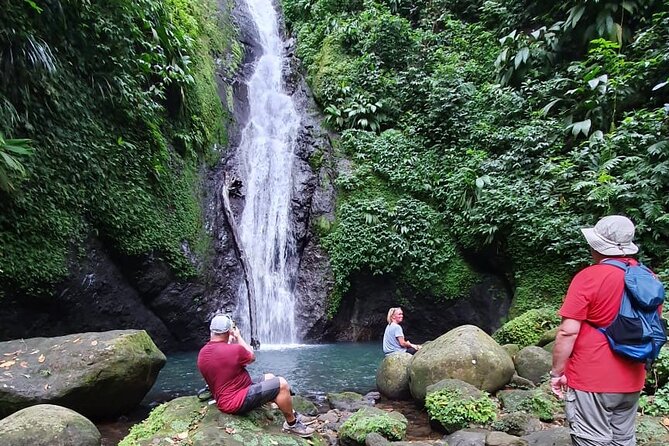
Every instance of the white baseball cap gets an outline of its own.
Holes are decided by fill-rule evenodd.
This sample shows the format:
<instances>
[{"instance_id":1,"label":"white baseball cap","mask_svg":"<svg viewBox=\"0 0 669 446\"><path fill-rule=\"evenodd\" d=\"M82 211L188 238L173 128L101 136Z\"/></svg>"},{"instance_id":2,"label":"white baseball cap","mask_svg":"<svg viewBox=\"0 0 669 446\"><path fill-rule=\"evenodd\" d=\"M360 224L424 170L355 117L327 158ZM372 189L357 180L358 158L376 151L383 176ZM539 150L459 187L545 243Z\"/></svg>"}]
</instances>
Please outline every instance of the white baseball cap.
<instances>
[{"instance_id":1,"label":"white baseball cap","mask_svg":"<svg viewBox=\"0 0 669 446\"><path fill-rule=\"evenodd\" d=\"M639 247L632 242L635 232L635 226L629 218L619 215L611 215L601 218L593 228L585 228L581 229L590 247L599 253L604 255L615 256L636 254Z\"/></svg>"}]
</instances>

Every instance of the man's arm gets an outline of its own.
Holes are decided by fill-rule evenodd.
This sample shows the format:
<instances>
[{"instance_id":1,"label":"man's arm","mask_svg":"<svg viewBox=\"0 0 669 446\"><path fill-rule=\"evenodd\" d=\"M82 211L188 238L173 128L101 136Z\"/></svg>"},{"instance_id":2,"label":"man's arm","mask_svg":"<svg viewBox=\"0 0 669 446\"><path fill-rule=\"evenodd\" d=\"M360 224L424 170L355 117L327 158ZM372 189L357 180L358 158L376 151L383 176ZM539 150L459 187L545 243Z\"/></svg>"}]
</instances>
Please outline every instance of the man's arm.
<instances>
[{"instance_id":1,"label":"man's arm","mask_svg":"<svg viewBox=\"0 0 669 446\"><path fill-rule=\"evenodd\" d=\"M552 390L558 397L562 398L564 389L567 385L567 380L564 374L566 363L572 352L574 344L579 333L582 322L575 319L563 318L561 324L558 329L553 350L553 355L552 368L550 373L551 377L551 386Z\"/></svg>"},{"instance_id":2,"label":"man's arm","mask_svg":"<svg viewBox=\"0 0 669 446\"><path fill-rule=\"evenodd\" d=\"M234 343L238 344L243 347L251 354L252 358L248 363L252 363L255 359L255 355L252 348L243 338L238 328L236 327L231 330L230 343Z\"/></svg>"}]
</instances>

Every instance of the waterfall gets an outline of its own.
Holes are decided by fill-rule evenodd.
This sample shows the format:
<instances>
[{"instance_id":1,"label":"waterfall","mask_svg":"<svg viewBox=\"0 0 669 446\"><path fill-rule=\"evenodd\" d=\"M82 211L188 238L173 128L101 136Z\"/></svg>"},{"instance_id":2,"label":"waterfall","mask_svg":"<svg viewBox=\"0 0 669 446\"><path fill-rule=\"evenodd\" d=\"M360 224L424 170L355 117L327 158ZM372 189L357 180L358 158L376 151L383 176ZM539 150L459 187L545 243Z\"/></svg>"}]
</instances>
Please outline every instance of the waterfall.
<instances>
[{"instance_id":1,"label":"waterfall","mask_svg":"<svg viewBox=\"0 0 669 446\"><path fill-rule=\"evenodd\" d=\"M301 120L292 99L284 91L282 84L282 68L284 64L283 43L279 33L278 18L270 0L246 0L249 10L259 34L259 42L262 52L247 83L248 90L249 112L248 122L242 132L238 151L239 167L244 183L245 205L239 226L242 244L248 258L256 296L256 319L259 339L263 344L283 344L296 342L295 305L291 285L292 272L288 261L295 251L295 243L291 236L290 208L292 185L292 174L295 140ZM248 334L248 303L245 284L239 290L237 307L235 316L243 332Z\"/></svg>"}]
</instances>

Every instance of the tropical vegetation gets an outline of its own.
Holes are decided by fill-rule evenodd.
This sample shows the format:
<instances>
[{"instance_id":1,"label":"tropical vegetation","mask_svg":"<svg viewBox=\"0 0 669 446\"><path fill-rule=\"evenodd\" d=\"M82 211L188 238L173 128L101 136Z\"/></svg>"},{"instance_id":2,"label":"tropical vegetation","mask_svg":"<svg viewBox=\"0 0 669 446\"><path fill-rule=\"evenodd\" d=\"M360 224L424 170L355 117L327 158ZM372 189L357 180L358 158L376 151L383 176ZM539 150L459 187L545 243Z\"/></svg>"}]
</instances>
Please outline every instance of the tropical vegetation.
<instances>
[{"instance_id":1,"label":"tropical vegetation","mask_svg":"<svg viewBox=\"0 0 669 446\"><path fill-rule=\"evenodd\" d=\"M85 0L3 1L0 25L0 288L36 291L66 276L68 259L91 233L117 252L126 254L153 253L170 263L178 273L185 277L195 273L183 250L205 250L198 171L202 163L219 159L220 148L225 146L227 113L218 98L215 71L231 77L242 56L229 15L212 0L119 0L111 2L92 2Z\"/></svg>"},{"instance_id":2,"label":"tropical vegetation","mask_svg":"<svg viewBox=\"0 0 669 446\"><path fill-rule=\"evenodd\" d=\"M438 300L460 297L479 271L503 271L516 293L512 316L532 308L558 306L571 275L590 258L579 230L608 213L622 213L635 220L642 259L666 279L669 275L669 186L669 2L665 0L574 0L558 3L517 0L430 1L386 0L283 0L287 24L298 41L298 50L314 93L332 130L341 133L338 152L353 161L352 169L338 178L339 197L337 218L321 239L331 256L337 286L329 305L334 314L355 273L390 275L401 285ZM460 259L478 259L473 269Z\"/></svg>"}]
</instances>

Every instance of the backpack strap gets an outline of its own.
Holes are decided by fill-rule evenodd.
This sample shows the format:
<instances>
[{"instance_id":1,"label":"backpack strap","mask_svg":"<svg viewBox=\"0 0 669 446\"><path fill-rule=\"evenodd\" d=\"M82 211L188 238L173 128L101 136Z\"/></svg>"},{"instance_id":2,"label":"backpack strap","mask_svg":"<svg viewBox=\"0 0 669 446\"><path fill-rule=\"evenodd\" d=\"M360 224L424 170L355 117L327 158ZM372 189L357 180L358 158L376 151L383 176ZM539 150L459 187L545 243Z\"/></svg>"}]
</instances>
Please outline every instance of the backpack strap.
<instances>
[{"instance_id":1,"label":"backpack strap","mask_svg":"<svg viewBox=\"0 0 669 446\"><path fill-rule=\"evenodd\" d=\"M609 265L614 266L625 271L629 268L630 264L626 262L612 258L606 258L599 263L601 264L605 264Z\"/></svg>"}]
</instances>

